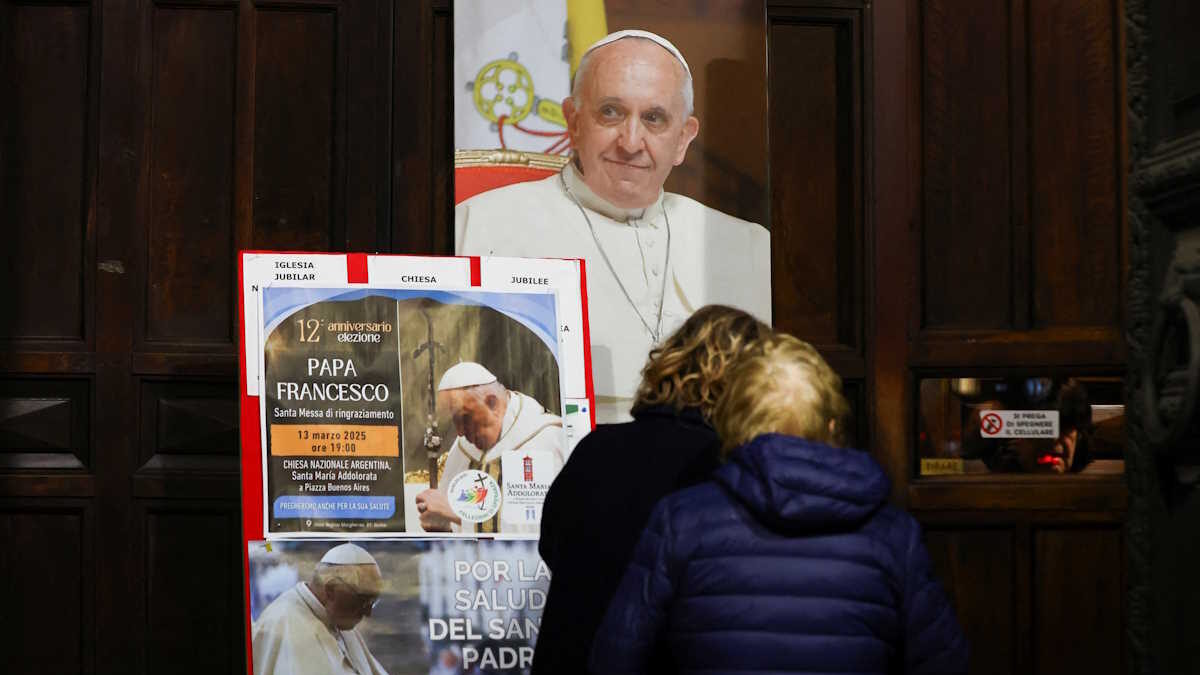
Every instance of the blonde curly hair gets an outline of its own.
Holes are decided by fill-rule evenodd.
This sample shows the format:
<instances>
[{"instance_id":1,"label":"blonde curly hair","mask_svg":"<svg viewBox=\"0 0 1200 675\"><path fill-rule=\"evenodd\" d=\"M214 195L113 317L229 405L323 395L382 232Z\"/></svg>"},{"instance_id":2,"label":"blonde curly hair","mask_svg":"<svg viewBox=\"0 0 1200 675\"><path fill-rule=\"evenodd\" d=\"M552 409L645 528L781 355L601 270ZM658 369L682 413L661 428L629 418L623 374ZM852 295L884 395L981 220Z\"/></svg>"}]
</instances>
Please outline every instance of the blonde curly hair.
<instances>
[{"instance_id":1,"label":"blonde curly hair","mask_svg":"<svg viewBox=\"0 0 1200 675\"><path fill-rule=\"evenodd\" d=\"M842 391L842 380L811 345L790 335L777 333L760 341L759 349L739 360L726 376L727 390L714 411L712 420L722 443L724 455L762 434L781 433L838 446L844 445L850 410Z\"/></svg>"},{"instance_id":2,"label":"blonde curly hair","mask_svg":"<svg viewBox=\"0 0 1200 675\"><path fill-rule=\"evenodd\" d=\"M726 374L731 364L750 348L772 332L770 327L742 310L720 305L709 305L699 309L678 329L650 352L648 361L642 371L642 381L635 396L632 412L656 405L669 405L678 410L688 407L698 408L705 419L709 419L725 388Z\"/></svg>"}]
</instances>

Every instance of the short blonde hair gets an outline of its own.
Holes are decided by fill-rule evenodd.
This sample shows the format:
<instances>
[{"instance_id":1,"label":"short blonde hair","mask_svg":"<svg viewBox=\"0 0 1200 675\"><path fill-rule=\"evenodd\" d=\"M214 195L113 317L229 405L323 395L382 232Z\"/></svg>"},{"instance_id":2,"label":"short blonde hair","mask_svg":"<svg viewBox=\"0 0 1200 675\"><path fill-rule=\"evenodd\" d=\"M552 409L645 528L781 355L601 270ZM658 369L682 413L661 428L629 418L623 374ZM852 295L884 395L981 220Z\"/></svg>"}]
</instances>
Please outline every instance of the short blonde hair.
<instances>
[{"instance_id":1,"label":"short blonde hair","mask_svg":"<svg viewBox=\"0 0 1200 675\"><path fill-rule=\"evenodd\" d=\"M768 326L742 310L720 305L708 305L699 309L659 346L651 350L648 361L642 371L642 381L635 396L633 412L655 405L669 405L678 410L688 407L698 408L705 419L711 419L714 408L725 388L727 371L733 362L761 339L772 333Z\"/></svg>"},{"instance_id":2,"label":"short blonde hair","mask_svg":"<svg viewBox=\"0 0 1200 675\"><path fill-rule=\"evenodd\" d=\"M842 392L842 380L811 345L790 335L778 333L761 341L760 349L743 357L728 373L726 392L714 410L713 423L722 441L724 454L765 433L781 433L838 446L845 443L844 433L849 417L849 406Z\"/></svg>"}]
</instances>

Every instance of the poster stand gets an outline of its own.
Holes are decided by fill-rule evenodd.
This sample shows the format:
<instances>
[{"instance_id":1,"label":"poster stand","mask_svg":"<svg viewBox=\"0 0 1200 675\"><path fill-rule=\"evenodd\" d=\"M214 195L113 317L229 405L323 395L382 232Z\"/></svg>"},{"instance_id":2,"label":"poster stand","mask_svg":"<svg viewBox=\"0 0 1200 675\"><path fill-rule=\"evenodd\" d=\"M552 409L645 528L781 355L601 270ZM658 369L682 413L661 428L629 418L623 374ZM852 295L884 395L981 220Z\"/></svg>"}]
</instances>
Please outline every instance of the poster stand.
<instances>
[{"instance_id":1,"label":"poster stand","mask_svg":"<svg viewBox=\"0 0 1200 675\"><path fill-rule=\"evenodd\" d=\"M390 302L395 306L395 325L387 321L387 331L395 330L395 351L390 354L395 365L395 380L388 381L396 391L402 389L400 359L415 359L422 349L446 351L434 341L432 320L427 309L436 301L456 312L503 316L499 322L522 326L511 330L539 334L559 377L543 376L553 390L557 385L559 400L544 402L546 420L561 416L562 422L543 433L563 433L561 462L577 440L595 426L595 397L592 385L585 262L577 259L527 259L488 257L380 255L262 251L242 251L238 259L239 393L241 456L242 542L248 673L254 669L251 622L263 609L261 595L254 595L252 550L270 557L277 549L298 552L322 549L347 541L367 542L390 557L423 556L420 584L430 585L426 572L444 582L446 576L482 599L469 608L469 618L445 619L450 608L438 605L443 601L423 599L422 624L424 647L453 644L454 654L468 662L473 654L477 665L487 665L487 659L509 659L508 650L517 653L513 633L522 638L521 621L531 621L529 596L513 596L513 587L542 583L549 579L536 555L535 544L540 505L521 507L533 526L505 531L499 512L492 517L498 528L474 530L464 522L453 531L437 533L413 532L416 510L412 508L412 495L391 493L388 498L343 496L342 502L355 504L364 499L390 499L393 510L389 521L338 520L334 511L325 512L326 520L298 515L280 507L283 503L320 509L294 493L315 485L291 484L272 469L271 443L280 443L281 430L325 428L332 425L289 426L268 414L267 401L275 402L273 415L280 413L277 394L305 392L304 384L287 383L290 390L271 379L288 363L277 336L288 330L305 331L303 318L296 329L287 328L301 312L336 304L342 311L368 299L392 312ZM396 466L407 467L405 456L413 454L405 437L420 433L420 423L406 432L403 425L365 427L374 448L376 436L390 444ZM498 563L487 553L489 574L478 575L482 561L468 562L464 551L481 551L488 547L505 550ZM404 379L420 380L426 404L434 394L434 359L428 359L428 372L408 376ZM427 340L401 345L401 328L417 323ZM318 361L339 361L343 372L349 359L319 359L306 352L297 352L312 374ZM338 452L327 444L291 448L286 453L307 454ZM414 400L402 406L398 401L393 405L402 417L407 409L420 410L424 422L427 406ZM457 437L453 422L441 426L444 452ZM335 335L331 326L329 334L342 343L362 334L378 343L380 336L362 332ZM437 421L424 429L424 446L439 440ZM320 396L337 394L339 385L328 377L322 380ZM405 471L405 493L412 477L429 476L430 469ZM507 604L495 601L496 589L488 586L503 586L509 592ZM425 302L419 318L411 311L403 315L402 308L418 306L412 302ZM491 653L469 638L482 639L499 651ZM361 354L354 346L342 344L338 353ZM526 480L532 480L529 455L537 453L525 452ZM367 482L354 488L369 491L384 484ZM364 524L383 528L368 531L349 528ZM442 561L448 572L438 572L431 561ZM423 585L422 594L451 592L456 589L427 590ZM521 647L521 659L532 654L532 647ZM504 639L500 639L500 625L509 626ZM443 485L455 478L442 472ZM292 461L291 466L307 466L302 459ZM375 348L375 353L387 352L391 346ZM489 635L488 626L496 628L496 635ZM504 480L505 490L494 494L509 496ZM381 560L380 569L392 569ZM431 611L430 601L441 608ZM453 366L451 356L443 365ZM522 597L520 607L512 599ZM457 337L459 330L445 332ZM433 405L429 404L431 422Z\"/></svg>"}]
</instances>

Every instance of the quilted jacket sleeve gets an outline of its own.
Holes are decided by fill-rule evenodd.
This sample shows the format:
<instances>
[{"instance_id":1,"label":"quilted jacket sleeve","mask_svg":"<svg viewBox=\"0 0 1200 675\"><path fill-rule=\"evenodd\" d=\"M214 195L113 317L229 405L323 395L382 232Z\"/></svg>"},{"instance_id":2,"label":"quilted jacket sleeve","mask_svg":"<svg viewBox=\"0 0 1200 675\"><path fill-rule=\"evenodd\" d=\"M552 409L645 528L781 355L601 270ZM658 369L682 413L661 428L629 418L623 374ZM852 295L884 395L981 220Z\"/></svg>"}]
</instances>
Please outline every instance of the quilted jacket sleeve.
<instances>
[{"instance_id":1,"label":"quilted jacket sleeve","mask_svg":"<svg viewBox=\"0 0 1200 675\"><path fill-rule=\"evenodd\" d=\"M939 581L934 578L929 557L921 538L920 526L912 521L906 547L904 588L901 609L904 622L904 672L910 675L966 675L968 666L968 645L954 611L948 601Z\"/></svg>"},{"instance_id":2,"label":"quilted jacket sleeve","mask_svg":"<svg viewBox=\"0 0 1200 675\"><path fill-rule=\"evenodd\" d=\"M590 663L591 672L600 675L631 675L649 672L652 655L663 628L676 583L670 558L672 534L669 511L670 497L658 503L636 548L632 559L593 641Z\"/></svg>"}]
</instances>

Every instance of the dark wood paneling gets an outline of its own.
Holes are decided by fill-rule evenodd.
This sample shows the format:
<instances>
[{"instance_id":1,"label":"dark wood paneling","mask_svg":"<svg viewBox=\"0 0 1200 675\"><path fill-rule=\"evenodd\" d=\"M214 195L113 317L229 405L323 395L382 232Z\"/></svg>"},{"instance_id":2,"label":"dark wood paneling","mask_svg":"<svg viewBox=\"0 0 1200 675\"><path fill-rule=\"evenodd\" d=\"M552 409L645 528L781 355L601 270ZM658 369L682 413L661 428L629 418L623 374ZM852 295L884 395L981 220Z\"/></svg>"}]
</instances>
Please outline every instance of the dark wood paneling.
<instances>
[{"instance_id":1,"label":"dark wood paneling","mask_svg":"<svg viewBox=\"0 0 1200 675\"><path fill-rule=\"evenodd\" d=\"M1124 673L1123 574L1123 544L1121 532L1118 528L1068 529L1047 528L1035 531L1033 560L1034 614L1032 629L1034 667L1032 672L1053 675L1069 672L1087 673L1091 675Z\"/></svg>"},{"instance_id":2,"label":"dark wood paneling","mask_svg":"<svg viewBox=\"0 0 1200 675\"><path fill-rule=\"evenodd\" d=\"M867 392L871 442L893 485L892 500L903 505L912 470L912 386L908 360L912 339L919 325L919 243L918 227L920 206L920 88L911 64L919 62L919 12L914 2L876 3L870 14L869 44L874 55L872 62L874 99L868 105L874 139L866 170L874 185L866 200L874 225L865 265L870 275L865 347L871 371Z\"/></svg>"},{"instance_id":3,"label":"dark wood paneling","mask_svg":"<svg viewBox=\"0 0 1200 675\"><path fill-rule=\"evenodd\" d=\"M926 531L926 543L936 574L950 598L970 645L970 671L973 675L1019 673L1016 660L1018 642L1015 573L1017 557L1014 532L1010 529L970 529L946 530L930 529Z\"/></svg>"},{"instance_id":4,"label":"dark wood paneling","mask_svg":"<svg viewBox=\"0 0 1200 675\"><path fill-rule=\"evenodd\" d=\"M345 223L335 216L334 136L337 13L329 9L293 10L273 9L256 11L255 19L253 191L253 246L259 248L318 251L344 249Z\"/></svg>"},{"instance_id":5,"label":"dark wood paneling","mask_svg":"<svg viewBox=\"0 0 1200 675\"><path fill-rule=\"evenodd\" d=\"M4 671L11 673L95 673L92 629L94 625L92 591L94 587L94 566L92 561L90 520L85 507L63 508L42 504L36 506L0 502L0 593L10 601L6 629L0 643L4 651Z\"/></svg>"},{"instance_id":6,"label":"dark wood paneling","mask_svg":"<svg viewBox=\"0 0 1200 675\"><path fill-rule=\"evenodd\" d=\"M346 249L350 251L388 252L390 239L391 116L390 112L392 39L391 2L384 0L355 0L339 18L339 45L346 45L347 57L343 59L341 79L348 83L340 90L345 120L345 177L339 184L345 185L345 205L347 236Z\"/></svg>"},{"instance_id":7,"label":"dark wood paneling","mask_svg":"<svg viewBox=\"0 0 1200 675\"><path fill-rule=\"evenodd\" d=\"M1200 33L1200 7L1192 0L1169 0L1165 14L1170 17L1163 25L1163 33L1166 37L1166 65L1167 90L1164 98L1171 120L1170 135L1180 137L1200 130L1200 49L1196 48L1195 39Z\"/></svg>"},{"instance_id":8,"label":"dark wood paneling","mask_svg":"<svg viewBox=\"0 0 1200 675\"><path fill-rule=\"evenodd\" d=\"M1012 150L1009 48L1009 3L1003 0L983 0L972 4L969 12L956 0L928 0L921 2L920 69L922 98L923 204L922 252L923 282L923 325L935 328L1007 328L1013 324L1011 301L1013 289L1013 206L1009 198L1013 179L1009 157Z\"/></svg>"},{"instance_id":9,"label":"dark wood paneling","mask_svg":"<svg viewBox=\"0 0 1200 675\"><path fill-rule=\"evenodd\" d=\"M1051 511L1091 512L1108 514L1123 513L1128 504L1129 492L1121 476L1085 474L1078 474L1064 477L1055 475L1040 476L1016 474L995 474L978 477L925 477L910 483L908 490L908 507L914 510L940 510L971 509L1003 511L1041 509Z\"/></svg>"},{"instance_id":10,"label":"dark wood paneling","mask_svg":"<svg viewBox=\"0 0 1200 675\"><path fill-rule=\"evenodd\" d=\"M846 436L846 445L850 447L869 450L871 446L868 431L869 433L868 417L866 411L866 386L864 380L843 378L843 393L850 407L851 418Z\"/></svg>"},{"instance_id":11,"label":"dark wood paneling","mask_svg":"<svg viewBox=\"0 0 1200 675\"><path fill-rule=\"evenodd\" d=\"M46 379L0 379L0 469L29 469L42 470L83 469L90 463L89 418L91 389L89 380L77 379L58 380Z\"/></svg>"},{"instance_id":12,"label":"dark wood paneling","mask_svg":"<svg viewBox=\"0 0 1200 675\"><path fill-rule=\"evenodd\" d=\"M90 9L87 5L47 6L5 2L0 11L0 86L4 91L4 114L0 116L0 217L6 237L0 251L0 338L83 340L86 333L84 260L88 258L89 243L87 215L90 192L88 130L89 109Z\"/></svg>"},{"instance_id":13,"label":"dark wood paneling","mask_svg":"<svg viewBox=\"0 0 1200 675\"><path fill-rule=\"evenodd\" d=\"M230 503L217 508L185 509L154 504L146 508L144 545L146 566L143 593L146 601L144 655L145 673L240 673L245 665L243 641L244 630L241 596L242 585L237 522L238 504Z\"/></svg>"},{"instance_id":14,"label":"dark wood paneling","mask_svg":"<svg viewBox=\"0 0 1200 675\"><path fill-rule=\"evenodd\" d=\"M1021 331L929 331L922 334L913 351L912 362L913 366L938 366L970 369L982 366L989 367L1013 366L1027 368L1034 364L1045 366L1076 366L1103 364L1119 365L1125 362L1127 349L1119 330L1114 327L1082 327Z\"/></svg>"},{"instance_id":15,"label":"dark wood paneling","mask_svg":"<svg viewBox=\"0 0 1200 675\"><path fill-rule=\"evenodd\" d=\"M238 468L238 412L235 382L192 382L184 380L147 379L141 382L141 471L175 471L192 472L215 471L236 473Z\"/></svg>"},{"instance_id":16,"label":"dark wood paneling","mask_svg":"<svg viewBox=\"0 0 1200 675\"><path fill-rule=\"evenodd\" d=\"M773 312L775 326L816 344L861 354L863 315L863 237L864 207L861 199L862 173L862 53L861 26L857 13L807 9L771 15L769 31L769 86L772 93L769 107ZM796 82L796 73L804 73L803 86Z\"/></svg>"},{"instance_id":17,"label":"dark wood paneling","mask_svg":"<svg viewBox=\"0 0 1200 675\"><path fill-rule=\"evenodd\" d=\"M151 64L147 168L149 179L146 276L145 340L215 343L232 349L233 213L233 142L237 15L233 8L156 8L151 11Z\"/></svg>"},{"instance_id":18,"label":"dark wood paneling","mask_svg":"<svg viewBox=\"0 0 1200 675\"><path fill-rule=\"evenodd\" d=\"M1116 13L1113 0L1049 0L1029 4L1030 94L1030 149L1031 157L1033 320L1034 326L1118 325L1120 315L1121 223L1118 175L1125 169L1118 163L1117 144L1118 101L1115 74Z\"/></svg>"},{"instance_id":19,"label":"dark wood paneling","mask_svg":"<svg viewBox=\"0 0 1200 675\"><path fill-rule=\"evenodd\" d=\"M397 253L453 254L454 244L452 219L453 169L453 121L451 85L453 29L450 0L422 0L394 4L393 41L407 48L395 50L392 65L392 212L391 251Z\"/></svg>"}]
</instances>

